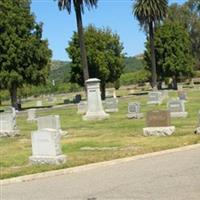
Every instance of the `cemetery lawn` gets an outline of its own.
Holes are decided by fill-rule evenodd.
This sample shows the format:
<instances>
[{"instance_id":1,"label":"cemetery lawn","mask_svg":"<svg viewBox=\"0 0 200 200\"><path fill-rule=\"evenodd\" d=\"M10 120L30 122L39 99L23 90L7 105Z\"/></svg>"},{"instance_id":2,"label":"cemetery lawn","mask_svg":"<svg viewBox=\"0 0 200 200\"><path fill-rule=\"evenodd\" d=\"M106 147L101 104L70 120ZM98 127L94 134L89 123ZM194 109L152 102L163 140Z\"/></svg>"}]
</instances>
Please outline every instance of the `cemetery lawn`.
<instances>
[{"instance_id":1,"label":"cemetery lawn","mask_svg":"<svg viewBox=\"0 0 200 200\"><path fill-rule=\"evenodd\" d=\"M68 132L61 140L62 152L67 155L67 163L59 166L54 165L52 166L45 165L39 166L34 166L29 164L29 156L31 156L31 132L37 129L36 122L31 123L26 121L27 117L27 112L22 112L17 115L17 125L20 132L20 136L13 138L0 138L0 178L2 179L41 172L82 165L91 163L98 162L153 152L194 144L200 143L200 135L195 135L194 132L198 122L198 110L200 110L200 90L186 90L188 93L188 102L186 102L186 111L188 111L188 118L173 118L170 123L176 127L176 131L172 136L164 137L143 137L143 129L145 126L145 119L128 119L126 116L128 102L135 101L141 102L141 107L142 111L146 116L146 112L155 109L166 109L167 100L164 101L162 105L147 105L147 95L129 95L126 97L119 98L119 112L110 114L110 118L107 120L95 122L87 121L82 121L82 116L77 114L77 109L76 105L53 109L37 110L37 116L40 116L54 114L60 115L62 130ZM170 97L176 97L178 93L174 92L170 92Z\"/></svg>"}]
</instances>

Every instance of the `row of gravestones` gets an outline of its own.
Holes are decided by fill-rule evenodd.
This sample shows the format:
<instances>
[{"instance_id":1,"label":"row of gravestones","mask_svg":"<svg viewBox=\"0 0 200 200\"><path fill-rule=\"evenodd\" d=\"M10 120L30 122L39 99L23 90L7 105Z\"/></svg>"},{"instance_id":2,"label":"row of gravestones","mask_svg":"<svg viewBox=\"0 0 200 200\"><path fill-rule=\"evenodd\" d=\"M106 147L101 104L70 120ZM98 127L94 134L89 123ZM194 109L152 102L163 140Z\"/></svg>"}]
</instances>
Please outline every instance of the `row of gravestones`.
<instances>
[{"instance_id":1,"label":"row of gravestones","mask_svg":"<svg viewBox=\"0 0 200 200\"><path fill-rule=\"evenodd\" d=\"M60 146L60 139L62 135L59 116L55 115L56 116L46 116L37 118L37 124L38 130L33 132L31 137L32 139L32 154L29 158L32 164L60 164L66 162L66 156L62 154ZM153 135L162 136L171 135L175 131L175 127L170 125L170 111L152 111L147 113L147 127L142 129L145 136ZM200 111L199 113L199 128L200 126Z\"/></svg>"}]
</instances>

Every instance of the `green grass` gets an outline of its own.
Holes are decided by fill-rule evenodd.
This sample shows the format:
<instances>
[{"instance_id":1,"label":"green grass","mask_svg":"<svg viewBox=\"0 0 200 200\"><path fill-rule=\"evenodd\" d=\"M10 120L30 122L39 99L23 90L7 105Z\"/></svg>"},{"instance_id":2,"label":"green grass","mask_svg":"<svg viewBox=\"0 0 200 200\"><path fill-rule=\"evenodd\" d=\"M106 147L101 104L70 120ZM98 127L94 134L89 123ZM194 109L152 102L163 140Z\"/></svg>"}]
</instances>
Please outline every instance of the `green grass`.
<instances>
[{"instance_id":1,"label":"green grass","mask_svg":"<svg viewBox=\"0 0 200 200\"><path fill-rule=\"evenodd\" d=\"M76 106L53 109L38 110L36 115L40 116L52 114L60 114L62 130L69 132L66 136L61 138L61 142L63 153L67 155L67 163L59 166L51 165L33 166L29 164L29 157L31 154L31 131L36 130L37 126L35 122L31 123L26 121L27 117L27 113L25 112L20 113L17 118L17 125L20 132L20 136L13 138L0 138L0 153L1 179L51 170L59 169L91 163L131 156L188 145L193 144L200 143L200 136L193 133L197 123L197 113L200 108L200 91L187 90L189 99L185 106L189 114L187 118L183 119L172 119L171 123L176 127L176 131L172 136L166 137L144 137L142 128L145 127L145 118L140 120L126 119L128 101L137 101L141 102L142 113L145 113L153 109L166 109L166 99L162 105L147 105L147 95L137 96L129 96L126 98L119 98L119 112L111 114L109 119L96 122L83 121L82 116L77 114ZM170 92L170 97L176 97L176 92ZM90 147L95 149L93 150L83 150L83 147ZM126 93L126 91L120 91L122 94ZM97 150L101 148L105 150ZM114 147L113 149L109 147Z\"/></svg>"}]
</instances>

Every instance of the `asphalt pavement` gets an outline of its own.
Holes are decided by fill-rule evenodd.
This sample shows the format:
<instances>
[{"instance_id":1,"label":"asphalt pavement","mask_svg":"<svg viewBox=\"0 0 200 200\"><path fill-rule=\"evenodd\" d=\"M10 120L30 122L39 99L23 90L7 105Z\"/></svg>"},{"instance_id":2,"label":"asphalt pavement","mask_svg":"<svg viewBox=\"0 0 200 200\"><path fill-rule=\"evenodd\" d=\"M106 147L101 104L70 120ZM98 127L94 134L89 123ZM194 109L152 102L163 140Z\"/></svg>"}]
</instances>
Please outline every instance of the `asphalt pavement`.
<instances>
[{"instance_id":1,"label":"asphalt pavement","mask_svg":"<svg viewBox=\"0 0 200 200\"><path fill-rule=\"evenodd\" d=\"M4 185L1 186L1 200L80 200L116 200L186 200L200 200L200 147L190 149L153 156L111 165L95 167L87 170L81 170L74 173L39 179L25 182L15 183Z\"/></svg>"}]
</instances>

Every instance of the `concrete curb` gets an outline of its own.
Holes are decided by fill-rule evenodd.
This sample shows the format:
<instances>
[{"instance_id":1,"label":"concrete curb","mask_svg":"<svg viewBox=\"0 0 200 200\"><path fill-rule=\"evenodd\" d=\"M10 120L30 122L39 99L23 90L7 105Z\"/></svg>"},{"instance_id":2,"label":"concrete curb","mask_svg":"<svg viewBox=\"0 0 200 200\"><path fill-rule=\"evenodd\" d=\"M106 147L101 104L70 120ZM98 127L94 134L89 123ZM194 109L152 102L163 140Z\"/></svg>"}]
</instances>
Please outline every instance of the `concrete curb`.
<instances>
[{"instance_id":1,"label":"concrete curb","mask_svg":"<svg viewBox=\"0 0 200 200\"><path fill-rule=\"evenodd\" d=\"M22 176L14 178L5 179L0 181L0 186L4 185L16 183L23 182L40 179L43 178L51 177L61 175L73 173L76 173L100 167L110 166L122 163L124 163L136 160L148 158L156 156L168 154L177 152L184 151L192 149L200 148L200 144L194 144L196 145L191 145L177 148L165 150L157 152L149 153L135 156L131 157L124 158L101 162L97 163L89 164L81 166L64 169L57 170L34 174Z\"/></svg>"}]
</instances>

